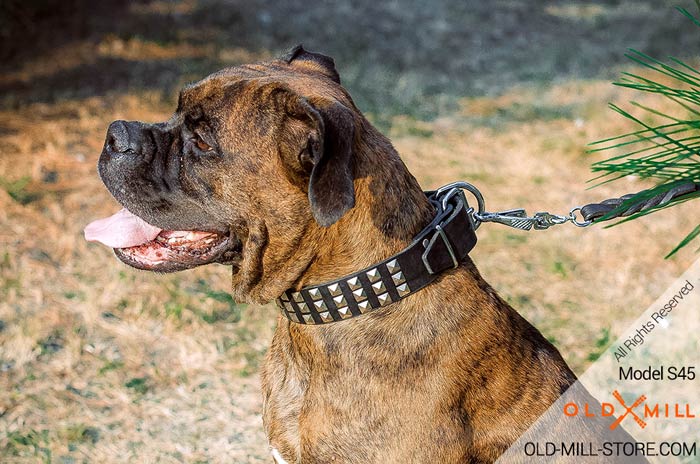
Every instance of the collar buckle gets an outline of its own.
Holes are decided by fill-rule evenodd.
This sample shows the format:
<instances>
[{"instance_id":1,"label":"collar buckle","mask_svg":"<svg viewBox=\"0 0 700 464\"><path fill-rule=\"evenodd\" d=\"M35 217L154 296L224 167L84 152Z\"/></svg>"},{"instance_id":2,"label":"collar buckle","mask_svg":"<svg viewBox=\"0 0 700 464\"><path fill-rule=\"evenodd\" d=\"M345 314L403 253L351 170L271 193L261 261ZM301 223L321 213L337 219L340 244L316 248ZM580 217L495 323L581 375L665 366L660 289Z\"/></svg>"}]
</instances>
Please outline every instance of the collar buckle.
<instances>
[{"instance_id":1,"label":"collar buckle","mask_svg":"<svg viewBox=\"0 0 700 464\"><path fill-rule=\"evenodd\" d=\"M437 273L433 270L429 262L428 258L438 238L441 238L453 262L453 268L457 267L459 263L453 248L443 228L442 229L442 223L435 226L435 232L431 238L432 239L425 239L423 243L425 250L422 255L422 261L426 269L431 276Z\"/></svg>"}]
</instances>

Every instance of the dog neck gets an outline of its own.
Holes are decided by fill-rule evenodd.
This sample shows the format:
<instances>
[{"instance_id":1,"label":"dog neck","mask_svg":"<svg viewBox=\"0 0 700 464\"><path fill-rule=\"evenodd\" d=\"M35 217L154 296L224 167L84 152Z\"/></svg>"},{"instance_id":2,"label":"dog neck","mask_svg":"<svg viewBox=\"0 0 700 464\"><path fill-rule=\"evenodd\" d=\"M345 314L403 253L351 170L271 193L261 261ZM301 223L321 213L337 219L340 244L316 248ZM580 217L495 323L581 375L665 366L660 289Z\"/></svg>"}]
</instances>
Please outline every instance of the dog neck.
<instances>
[{"instance_id":1,"label":"dog neck","mask_svg":"<svg viewBox=\"0 0 700 464\"><path fill-rule=\"evenodd\" d=\"M354 151L354 170L355 205L336 223L328 227L322 227L312 221L291 231L287 225L274 223L269 220L248 223L243 265L234 276L233 293L237 300L266 302L276 298L287 289L297 289L335 279L367 267L400 251L410 244L413 239L433 218L434 210L416 180L410 173L389 141L367 122L363 121L363 137Z\"/></svg>"},{"instance_id":2,"label":"dog neck","mask_svg":"<svg viewBox=\"0 0 700 464\"><path fill-rule=\"evenodd\" d=\"M410 244L413 239L433 218L434 211L416 180L409 172L388 140L379 134L370 126L363 139L365 143L355 151L355 206L333 226L326 228L314 228L312 243L319 244L317 252L308 267L295 284L298 288L335 279L372 265L400 251Z\"/></svg>"}]
</instances>

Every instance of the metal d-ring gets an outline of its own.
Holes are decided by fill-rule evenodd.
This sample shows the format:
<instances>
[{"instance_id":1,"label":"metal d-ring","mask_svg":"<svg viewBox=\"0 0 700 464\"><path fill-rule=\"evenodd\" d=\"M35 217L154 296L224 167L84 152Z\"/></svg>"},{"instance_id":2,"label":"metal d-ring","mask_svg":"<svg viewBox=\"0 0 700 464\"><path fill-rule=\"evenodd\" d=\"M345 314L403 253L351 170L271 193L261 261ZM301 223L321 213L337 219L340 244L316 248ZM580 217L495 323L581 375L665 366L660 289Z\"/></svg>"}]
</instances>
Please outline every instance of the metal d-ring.
<instances>
[{"instance_id":1,"label":"metal d-ring","mask_svg":"<svg viewBox=\"0 0 700 464\"><path fill-rule=\"evenodd\" d=\"M475 213L472 207L472 214L471 214L475 230L479 227L482 221L478 218L485 212L485 201L480 191L472 184L462 181L457 181L441 187L436 191L436 195L439 199L444 192L447 192L442 199L442 204L443 210L447 208L447 202L462 189L468 191L476 198L478 209Z\"/></svg>"}]
</instances>

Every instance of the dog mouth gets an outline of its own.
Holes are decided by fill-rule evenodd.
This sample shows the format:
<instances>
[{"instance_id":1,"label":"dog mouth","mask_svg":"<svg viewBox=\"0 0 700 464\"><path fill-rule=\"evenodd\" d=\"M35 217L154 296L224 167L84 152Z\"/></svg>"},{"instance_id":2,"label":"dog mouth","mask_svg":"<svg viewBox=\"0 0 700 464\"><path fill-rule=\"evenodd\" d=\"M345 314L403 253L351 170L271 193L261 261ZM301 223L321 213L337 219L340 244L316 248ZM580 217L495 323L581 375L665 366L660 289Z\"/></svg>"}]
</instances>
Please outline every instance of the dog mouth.
<instances>
[{"instance_id":1,"label":"dog mouth","mask_svg":"<svg viewBox=\"0 0 700 464\"><path fill-rule=\"evenodd\" d=\"M116 255L122 262L138 269L160 272L174 272L212 263L236 265L241 258L242 246L240 242L232 233L220 231L174 230L164 230L152 225L125 209L123 209L114 215L107 218L97 220L87 225L84 232L86 240L98 242L113 248Z\"/></svg>"}]
</instances>

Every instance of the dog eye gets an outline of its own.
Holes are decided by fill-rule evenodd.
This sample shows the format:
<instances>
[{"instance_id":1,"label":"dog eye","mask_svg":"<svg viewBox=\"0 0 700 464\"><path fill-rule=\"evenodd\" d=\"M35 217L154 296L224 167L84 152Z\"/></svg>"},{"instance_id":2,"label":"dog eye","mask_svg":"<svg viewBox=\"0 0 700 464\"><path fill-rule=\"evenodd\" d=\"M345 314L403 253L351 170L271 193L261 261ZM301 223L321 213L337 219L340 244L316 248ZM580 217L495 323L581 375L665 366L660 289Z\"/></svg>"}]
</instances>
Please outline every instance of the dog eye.
<instances>
[{"instance_id":1,"label":"dog eye","mask_svg":"<svg viewBox=\"0 0 700 464\"><path fill-rule=\"evenodd\" d=\"M211 151L213 148L205 142L199 137L196 137L195 142L195 143L200 150L205 152L207 151Z\"/></svg>"},{"instance_id":2,"label":"dog eye","mask_svg":"<svg viewBox=\"0 0 700 464\"><path fill-rule=\"evenodd\" d=\"M194 144L200 151L205 152L213 151L213 147L205 141L201 135L197 131L190 137L190 142Z\"/></svg>"}]
</instances>

